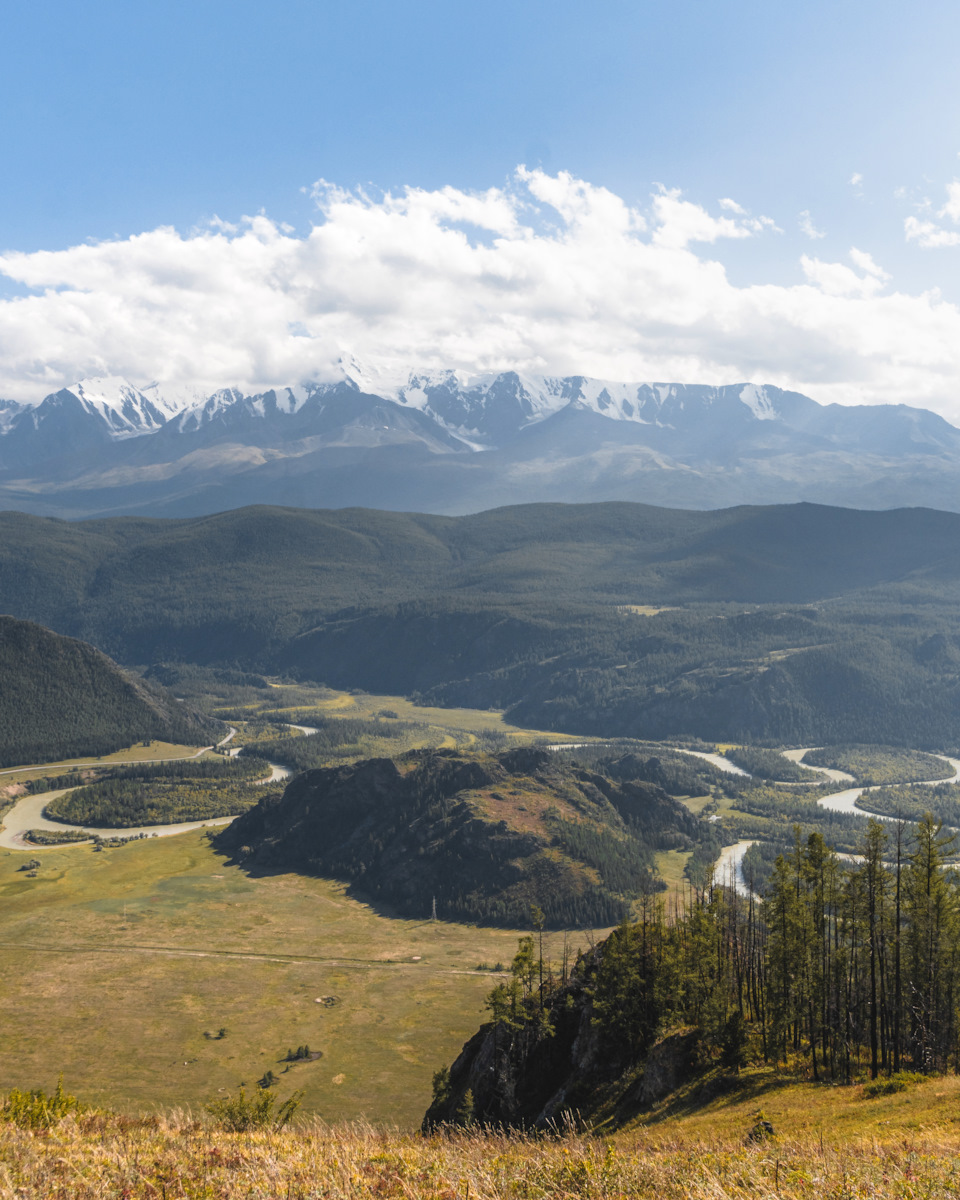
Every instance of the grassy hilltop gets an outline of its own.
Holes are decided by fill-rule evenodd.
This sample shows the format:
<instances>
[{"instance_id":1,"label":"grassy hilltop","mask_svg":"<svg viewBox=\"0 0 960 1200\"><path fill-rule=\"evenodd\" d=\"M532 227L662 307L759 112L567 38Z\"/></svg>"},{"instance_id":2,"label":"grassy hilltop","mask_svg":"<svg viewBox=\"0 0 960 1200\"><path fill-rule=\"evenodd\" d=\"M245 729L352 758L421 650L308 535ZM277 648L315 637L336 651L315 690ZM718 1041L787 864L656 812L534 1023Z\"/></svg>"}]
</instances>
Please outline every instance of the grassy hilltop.
<instances>
[{"instance_id":1,"label":"grassy hilltop","mask_svg":"<svg viewBox=\"0 0 960 1200\"><path fill-rule=\"evenodd\" d=\"M813 1195L838 1200L950 1200L957 1195L958 1131L950 1112L960 1098L956 1086L932 1081L910 1096L870 1102L858 1094L835 1096L795 1084L776 1138L756 1144L742 1134L755 1122L756 1096L674 1126L644 1129L610 1138L572 1134L547 1139L469 1131L423 1139L361 1125L232 1134L215 1130L182 1113L143 1123L93 1114L65 1121L43 1137L0 1121L0 1161L15 1187L17 1200L44 1200L61 1194L75 1200L153 1200L160 1195L205 1200L244 1197L355 1200L387 1200L536 1197L552 1200L621 1200L625 1197L671 1200L806 1200ZM781 1092L763 1098L779 1104Z\"/></svg>"}]
</instances>

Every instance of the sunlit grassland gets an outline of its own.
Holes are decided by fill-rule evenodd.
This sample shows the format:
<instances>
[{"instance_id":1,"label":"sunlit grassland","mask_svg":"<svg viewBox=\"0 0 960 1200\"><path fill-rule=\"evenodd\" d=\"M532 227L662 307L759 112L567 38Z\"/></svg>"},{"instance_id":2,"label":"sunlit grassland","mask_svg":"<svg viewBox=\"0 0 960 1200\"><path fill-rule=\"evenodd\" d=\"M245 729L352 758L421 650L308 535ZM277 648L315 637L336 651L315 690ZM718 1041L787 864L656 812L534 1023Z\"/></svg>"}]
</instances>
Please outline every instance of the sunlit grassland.
<instances>
[{"instance_id":1,"label":"sunlit grassland","mask_svg":"<svg viewBox=\"0 0 960 1200\"><path fill-rule=\"evenodd\" d=\"M361 1117L413 1126L429 1104L432 1071L451 1061L482 1019L483 999L497 978L477 964L509 963L516 949L517 931L392 919L349 897L343 885L291 874L253 879L223 860L199 831L93 852L89 846L44 850L36 879L17 869L33 854L0 850L0 1012L0 1090L52 1086L61 1070L69 1087L90 1102L132 1112L184 1104L196 1106L243 1081L252 1086L268 1068L280 1075L279 1095L305 1088L305 1110L331 1121ZM324 1056L283 1072L282 1055L304 1042ZM560 960L562 935L550 935L547 952ZM222 1041L203 1037L223 1027L229 1031ZM591 934L573 935L570 943L586 945ZM323 996L338 997L333 1008L315 1002Z\"/></svg>"},{"instance_id":2,"label":"sunlit grassland","mask_svg":"<svg viewBox=\"0 0 960 1200\"><path fill-rule=\"evenodd\" d=\"M685 850L668 850L655 853L655 861L657 869L663 881L666 885L668 893L682 892L688 883L684 875L684 869L691 855L691 851Z\"/></svg>"},{"instance_id":3,"label":"sunlit grassland","mask_svg":"<svg viewBox=\"0 0 960 1200\"><path fill-rule=\"evenodd\" d=\"M681 801L694 815L698 815L710 804L714 802L717 806L717 812L723 812L728 811L732 805L731 799L721 794L715 795L705 794L700 796L690 797L683 797Z\"/></svg>"},{"instance_id":4,"label":"sunlit grassland","mask_svg":"<svg viewBox=\"0 0 960 1200\"><path fill-rule=\"evenodd\" d=\"M810 1083L807 1062L798 1062L789 1070L760 1065L744 1069L733 1090L705 1103L702 1078L693 1078L650 1112L637 1117L625 1129L673 1131L684 1137L732 1139L747 1134L759 1113L773 1124L778 1138L769 1145L774 1149L781 1138L822 1138L826 1145L850 1144L859 1139L875 1139L879 1144L891 1138L918 1135L939 1129L960 1146L960 1076L934 1076L903 1091L871 1099L865 1095L863 1084L868 1078L868 1061L860 1065L860 1081L851 1085Z\"/></svg>"},{"instance_id":5,"label":"sunlit grassland","mask_svg":"<svg viewBox=\"0 0 960 1200\"><path fill-rule=\"evenodd\" d=\"M451 743L467 749L480 733L502 734L511 742L526 744L533 740L547 740L555 743L599 740L549 731L524 728L505 721L501 712L494 710L418 706L405 697L340 691L303 685L273 684L271 693L261 699L231 708L246 708L253 719L258 713L307 717L307 710L313 709L319 717L399 720L418 723L433 731L440 731L451 739ZM309 723L306 719L296 723Z\"/></svg>"},{"instance_id":6,"label":"sunlit grassland","mask_svg":"<svg viewBox=\"0 0 960 1200\"><path fill-rule=\"evenodd\" d=\"M839 1103L820 1110L819 1125L810 1090L796 1089L811 1119L798 1129L782 1128L774 1139L752 1144L743 1135L755 1117L734 1104L735 1131L725 1122L701 1125L683 1121L604 1137L576 1134L554 1137L491 1134L480 1131L413 1137L360 1125L332 1128L315 1125L276 1132L226 1134L193 1121L185 1114L171 1114L153 1126L95 1117L67 1119L43 1138L0 1122L0 1196L30 1200L62 1195L77 1200L145 1200L163 1196L215 1197L364 1198L434 1197L438 1200L536 1198L611 1200L629 1197L669 1200L797 1200L801 1198L943 1200L957 1196L960 1185L955 1087L930 1103L940 1081L932 1081L911 1094L908 1106L895 1097L865 1103L849 1088ZM873 1106L858 1133L835 1120L840 1106L849 1111Z\"/></svg>"},{"instance_id":7,"label":"sunlit grassland","mask_svg":"<svg viewBox=\"0 0 960 1200\"><path fill-rule=\"evenodd\" d=\"M15 768L0 772L0 787L13 783L29 781L40 776L63 774L77 767L89 765L105 766L153 760L180 759L197 753L199 746L183 745L159 741L152 741L147 744L139 743L101 757L84 757Z\"/></svg>"}]
</instances>

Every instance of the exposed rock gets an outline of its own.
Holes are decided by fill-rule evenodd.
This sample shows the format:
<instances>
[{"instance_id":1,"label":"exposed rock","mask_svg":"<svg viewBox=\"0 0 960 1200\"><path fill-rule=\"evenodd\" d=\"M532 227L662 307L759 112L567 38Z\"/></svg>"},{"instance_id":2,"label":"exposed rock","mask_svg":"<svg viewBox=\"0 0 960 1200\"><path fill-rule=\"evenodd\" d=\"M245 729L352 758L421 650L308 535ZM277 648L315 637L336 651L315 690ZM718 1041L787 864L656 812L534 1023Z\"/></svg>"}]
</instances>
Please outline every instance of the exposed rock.
<instances>
[{"instance_id":1,"label":"exposed rock","mask_svg":"<svg viewBox=\"0 0 960 1200\"><path fill-rule=\"evenodd\" d=\"M579 961L568 984L552 994L548 1001L548 1031L534 1022L519 1029L487 1023L465 1044L450 1070L445 1092L426 1111L424 1128L453 1121L467 1089L472 1093L474 1119L492 1124L536 1128L588 1120L602 1102L609 1113L635 1112L656 1105L693 1079L702 1066L698 1058L702 1043L699 1029L685 1029L662 1037L637 1058L603 1040L594 1018L591 981L603 951L603 944Z\"/></svg>"},{"instance_id":2,"label":"exposed rock","mask_svg":"<svg viewBox=\"0 0 960 1200\"><path fill-rule=\"evenodd\" d=\"M657 1104L688 1079L695 1062L695 1056L700 1037L699 1031L693 1030L673 1034L664 1038L653 1046L647 1056L643 1073L636 1090L637 1099L645 1106Z\"/></svg>"}]
</instances>

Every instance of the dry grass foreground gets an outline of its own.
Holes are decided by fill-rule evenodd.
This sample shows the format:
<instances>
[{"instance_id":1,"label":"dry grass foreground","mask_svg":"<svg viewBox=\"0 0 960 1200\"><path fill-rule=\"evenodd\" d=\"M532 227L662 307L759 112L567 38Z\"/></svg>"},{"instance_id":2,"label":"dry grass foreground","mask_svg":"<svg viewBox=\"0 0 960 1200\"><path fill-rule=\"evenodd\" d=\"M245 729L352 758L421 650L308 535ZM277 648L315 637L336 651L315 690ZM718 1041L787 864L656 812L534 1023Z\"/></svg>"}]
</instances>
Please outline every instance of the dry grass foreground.
<instances>
[{"instance_id":1,"label":"dry grass foreground","mask_svg":"<svg viewBox=\"0 0 960 1200\"><path fill-rule=\"evenodd\" d=\"M423 1137L385 1133L363 1125L327 1129L317 1125L271 1133L225 1134L175 1116L147 1122L95 1117L66 1119L43 1135L0 1123L0 1199L5 1200L174 1200L251 1200L430 1197L439 1200L654 1197L658 1200L853 1200L862 1197L937 1200L957 1197L960 1184L956 1127L894 1132L837 1144L828 1136L784 1137L757 1144L727 1136L691 1136L688 1130L639 1131L610 1139L573 1135L541 1139L467 1132Z\"/></svg>"}]
</instances>

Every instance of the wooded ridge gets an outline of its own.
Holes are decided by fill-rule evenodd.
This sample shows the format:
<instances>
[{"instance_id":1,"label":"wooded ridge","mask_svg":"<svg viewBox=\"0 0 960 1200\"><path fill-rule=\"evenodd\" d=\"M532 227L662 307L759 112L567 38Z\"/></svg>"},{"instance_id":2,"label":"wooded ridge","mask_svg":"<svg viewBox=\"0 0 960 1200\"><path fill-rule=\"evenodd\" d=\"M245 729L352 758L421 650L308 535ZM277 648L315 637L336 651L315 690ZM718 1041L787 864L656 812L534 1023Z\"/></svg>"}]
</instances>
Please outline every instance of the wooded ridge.
<instances>
[{"instance_id":1,"label":"wooded ridge","mask_svg":"<svg viewBox=\"0 0 960 1200\"><path fill-rule=\"evenodd\" d=\"M649 897L637 922L622 925L568 970L568 962L545 962L533 936L522 939L507 982L498 983L487 999L490 1019L467 1044L453 1065L437 1072L425 1128L439 1123L543 1126L571 1120L617 1124L649 1108L699 1075L704 1084L694 1102L704 1103L736 1087L736 1074L750 1061L806 1067L813 1081L850 1082L869 1073L868 1096L905 1088L916 1075L960 1070L956 997L960 983L960 884L944 860L955 842L927 817L914 828L889 831L874 819L860 835L860 862L843 862L815 832L775 859L762 905L721 886L698 889L684 912L667 918L663 904Z\"/></svg>"},{"instance_id":2,"label":"wooded ridge","mask_svg":"<svg viewBox=\"0 0 960 1200\"><path fill-rule=\"evenodd\" d=\"M159 740L201 745L224 728L220 722L195 714L160 687L129 674L94 647L37 625L0 614L0 767L85 756L102 756L139 741Z\"/></svg>"},{"instance_id":3,"label":"wooded ridge","mask_svg":"<svg viewBox=\"0 0 960 1200\"><path fill-rule=\"evenodd\" d=\"M619 502L591 505L530 505L456 518L359 510L320 511L253 507L189 520L114 519L73 524L14 513L0 514L0 608L90 641L119 660L139 667L191 661L418 698L428 703L506 709L515 722L538 728L657 739L691 733L715 740L778 744L873 742L947 751L960 743L960 635L953 596L960 577L960 515L917 509L870 513L803 504L694 513Z\"/></svg>"},{"instance_id":4,"label":"wooded ridge","mask_svg":"<svg viewBox=\"0 0 960 1200\"><path fill-rule=\"evenodd\" d=\"M700 823L679 803L653 784L612 778L563 763L550 751L528 748L491 756L432 750L308 771L292 780L281 799L268 797L225 829L215 840L250 871L303 870L350 881L362 897L387 905L404 916L429 918L434 910L443 919L514 925L525 920L531 904L540 905L550 926L604 926L622 919L635 896L664 887L655 874L653 854L657 849L692 848L700 839Z\"/></svg>"}]
</instances>

